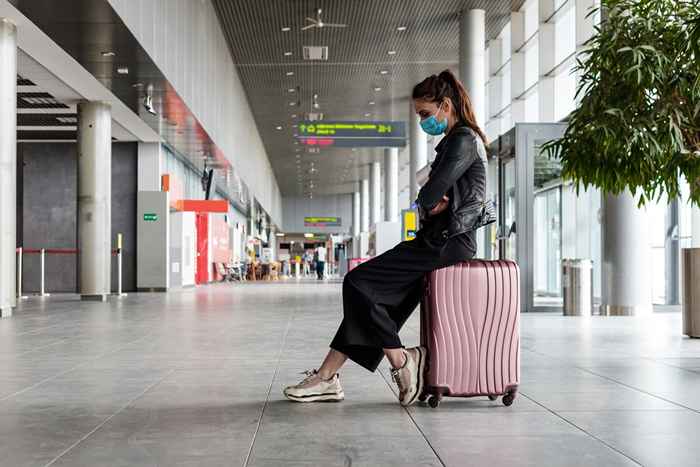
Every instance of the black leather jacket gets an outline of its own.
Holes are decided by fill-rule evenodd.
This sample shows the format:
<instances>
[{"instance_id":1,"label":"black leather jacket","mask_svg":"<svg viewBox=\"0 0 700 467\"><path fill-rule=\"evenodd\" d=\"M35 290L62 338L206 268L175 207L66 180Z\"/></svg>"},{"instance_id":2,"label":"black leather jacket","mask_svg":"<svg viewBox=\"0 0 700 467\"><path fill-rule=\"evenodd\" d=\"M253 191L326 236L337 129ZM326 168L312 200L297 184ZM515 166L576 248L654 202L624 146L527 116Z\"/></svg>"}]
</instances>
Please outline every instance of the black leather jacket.
<instances>
[{"instance_id":1,"label":"black leather jacket","mask_svg":"<svg viewBox=\"0 0 700 467\"><path fill-rule=\"evenodd\" d=\"M417 202L421 216L421 232L429 238L447 238L473 230L473 221L476 210L480 210L485 197L487 157L483 142L475 132L466 126L457 124L435 148L437 155L432 163L429 179L421 189L418 195ZM435 216L427 215L438 203L445 194L450 200L448 209Z\"/></svg>"}]
</instances>

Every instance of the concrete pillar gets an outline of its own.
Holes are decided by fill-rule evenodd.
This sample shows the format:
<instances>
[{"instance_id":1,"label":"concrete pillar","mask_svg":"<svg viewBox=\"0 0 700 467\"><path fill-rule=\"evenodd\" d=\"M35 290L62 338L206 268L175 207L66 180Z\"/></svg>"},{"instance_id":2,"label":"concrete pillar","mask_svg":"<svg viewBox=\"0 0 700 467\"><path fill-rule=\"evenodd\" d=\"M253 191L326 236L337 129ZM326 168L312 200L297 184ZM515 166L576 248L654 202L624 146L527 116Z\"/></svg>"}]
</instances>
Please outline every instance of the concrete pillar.
<instances>
[{"instance_id":1,"label":"concrete pillar","mask_svg":"<svg viewBox=\"0 0 700 467\"><path fill-rule=\"evenodd\" d=\"M398 165L399 156L398 152L398 148L386 148L384 151L384 209L384 221L394 222L398 221L399 217L398 197L399 193L398 184L398 178L399 174Z\"/></svg>"},{"instance_id":2,"label":"concrete pillar","mask_svg":"<svg viewBox=\"0 0 700 467\"><path fill-rule=\"evenodd\" d=\"M602 264L602 281L603 289L602 312L610 315L636 315L651 312L651 287L649 259L648 221L646 211L637 208L637 200L627 191L619 195L604 194L602 228L603 253Z\"/></svg>"},{"instance_id":3,"label":"concrete pillar","mask_svg":"<svg viewBox=\"0 0 700 467\"><path fill-rule=\"evenodd\" d=\"M353 208L352 229L352 233L353 237L357 237L360 233L361 229L361 202L360 191L353 192Z\"/></svg>"},{"instance_id":4,"label":"concrete pillar","mask_svg":"<svg viewBox=\"0 0 700 467\"><path fill-rule=\"evenodd\" d=\"M678 198L668 203L665 222L666 223L665 242L665 303L668 305L676 305L680 303L680 259L679 218L680 210Z\"/></svg>"},{"instance_id":5,"label":"concrete pillar","mask_svg":"<svg viewBox=\"0 0 700 467\"><path fill-rule=\"evenodd\" d=\"M17 162L16 82L17 78L17 36L15 23L0 17L0 317L8 317L12 315L12 311L16 304L16 236L17 220L16 216Z\"/></svg>"},{"instance_id":6,"label":"concrete pillar","mask_svg":"<svg viewBox=\"0 0 700 467\"><path fill-rule=\"evenodd\" d=\"M486 120L486 97L485 46L486 42L485 27L485 11L481 9L463 10L460 17L459 46L459 57L460 77L469 95L480 127L484 128Z\"/></svg>"},{"instance_id":7,"label":"concrete pillar","mask_svg":"<svg viewBox=\"0 0 700 467\"><path fill-rule=\"evenodd\" d=\"M526 90L526 70L527 64L525 60L525 53L522 49L527 39L525 36L525 12L511 12L511 77L510 81L511 91L511 117L513 125L522 122L526 122L525 104L525 100L521 97Z\"/></svg>"},{"instance_id":8,"label":"concrete pillar","mask_svg":"<svg viewBox=\"0 0 700 467\"><path fill-rule=\"evenodd\" d=\"M157 191L161 190L161 177L163 173L163 168L165 164L161 143L143 142L139 142L137 147L138 153L138 191Z\"/></svg>"},{"instance_id":9,"label":"concrete pillar","mask_svg":"<svg viewBox=\"0 0 700 467\"><path fill-rule=\"evenodd\" d=\"M600 24L600 10L597 10L595 14L590 14L592 10L600 7L600 0L575 0L576 47L576 51L581 52L585 46L585 44L595 33L595 27ZM576 105L579 105L584 94L580 92L576 99ZM581 77L581 70L576 71L577 87ZM580 55L578 58L582 60L586 58Z\"/></svg>"},{"instance_id":10,"label":"concrete pillar","mask_svg":"<svg viewBox=\"0 0 700 467\"><path fill-rule=\"evenodd\" d=\"M691 220L692 224L691 228L692 238L691 246L694 248L700 248L700 206L693 206L691 212Z\"/></svg>"},{"instance_id":11,"label":"concrete pillar","mask_svg":"<svg viewBox=\"0 0 700 467\"><path fill-rule=\"evenodd\" d=\"M111 168L112 149L111 132L111 109L108 104L100 102L80 102L78 106L78 243L79 253L79 280L81 299L105 301L111 290Z\"/></svg>"},{"instance_id":12,"label":"concrete pillar","mask_svg":"<svg viewBox=\"0 0 700 467\"><path fill-rule=\"evenodd\" d=\"M360 224L361 228L361 232L368 232L370 224L370 202L369 195L370 197L369 180L367 179L362 179L360 183L361 188L360 192L361 198L361 220Z\"/></svg>"},{"instance_id":13,"label":"concrete pillar","mask_svg":"<svg viewBox=\"0 0 700 467\"><path fill-rule=\"evenodd\" d=\"M370 167L370 225L372 226L381 220L381 162L373 162Z\"/></svg>"},{"instance_id":14,"label":"concrete pillar","mask_svg":"<svg viewBox=\"0 0 700 467\"><path fill-rule=\"evenodd\" d=\"M409 166L409 204L411 204L417 199L418 187L416 180L416 172L427 165L427 134L421 129L419 119L415 113L413 102L411 100L409 108L409 149L410 153Z\"/></svg>"},{"instance_id":15,"label":"concrete pillar","mask_svg":"<svg viewBox=\"0 0 700 467\"><path fill-rule=\"evenodd\" d=\"M556 6L554 0L539 0L539 16L540 22L538 35L539 53L539 77L538 88L539 110L539 122L554 122L556 118L556 105L555 107L556 91L555 80L551 73L554 69L556 65L557 53L557 49L555 29L555 17L553 17Z\"/></svg>"}]
</instances>

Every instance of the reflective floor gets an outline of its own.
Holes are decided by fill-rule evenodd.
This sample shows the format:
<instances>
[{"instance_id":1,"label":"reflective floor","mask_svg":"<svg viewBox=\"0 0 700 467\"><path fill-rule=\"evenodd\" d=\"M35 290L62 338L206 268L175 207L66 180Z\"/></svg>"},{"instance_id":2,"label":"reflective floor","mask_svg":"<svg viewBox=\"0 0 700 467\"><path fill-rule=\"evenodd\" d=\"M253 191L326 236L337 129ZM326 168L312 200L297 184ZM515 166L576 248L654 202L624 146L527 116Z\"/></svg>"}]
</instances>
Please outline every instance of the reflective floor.
<instances>
[{"instance_id":1,"label":"reflective floor","mask_svg":"<svg viewBox=\"0 0 700 467\"><path fill-rule=\"evenodd\" d=\"M72 297L51 297L49 301L26 300L13 318L0 321L0 466L290 466L605 466L632 465L667 466L698 465L700 453L700 341L680 337L680 314L674 311L657 313L648 318L565 318L551 314L522 316L522 383L520 395L510 409L486 399L446 399L437 410L419 405L406 410L396 404L386 369L373 375L350 363L341 375L347 400L338 404L302 405L282 401L282 386L300 380L299 372L319 364L340 318L340 284L305 283L218 285L167 294L135 294L106 304L80 303ZM417 312L402 333L406 346L417 343Z\"/></svg>"}]
</instances>

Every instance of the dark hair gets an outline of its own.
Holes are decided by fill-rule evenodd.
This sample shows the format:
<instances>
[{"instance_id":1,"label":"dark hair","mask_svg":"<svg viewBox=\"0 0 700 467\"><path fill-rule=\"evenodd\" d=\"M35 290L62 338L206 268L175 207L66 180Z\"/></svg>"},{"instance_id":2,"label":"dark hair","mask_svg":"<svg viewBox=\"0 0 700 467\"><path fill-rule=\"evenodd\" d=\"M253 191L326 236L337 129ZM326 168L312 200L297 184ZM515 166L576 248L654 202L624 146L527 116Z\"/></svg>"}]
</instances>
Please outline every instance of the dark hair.
<instances>
[{"instance_id":1,"label":"dark hair","mask_svg":"<svg viewBox=\"0 0 700 467\"><path fill-rule=\"evenodd\" d=\"M485 134L479 126L476 119L471 101L463 85L450 70L444 70L438 75L432 75L420 82L413 88L412 97L415 100L420 99L440 103L446 98L450 98L457 112L457 116L461 122L478 134L484 144L487 144L487 139Z\"/></svg>"}]
</instances>

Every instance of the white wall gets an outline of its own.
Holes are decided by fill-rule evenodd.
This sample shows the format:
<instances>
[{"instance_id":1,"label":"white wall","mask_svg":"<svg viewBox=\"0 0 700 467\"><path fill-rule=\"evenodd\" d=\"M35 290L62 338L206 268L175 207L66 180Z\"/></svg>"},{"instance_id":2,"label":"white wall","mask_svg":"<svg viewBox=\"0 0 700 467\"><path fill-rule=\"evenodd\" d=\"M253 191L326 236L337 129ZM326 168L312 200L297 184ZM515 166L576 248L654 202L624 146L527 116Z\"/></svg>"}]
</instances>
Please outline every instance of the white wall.
<instances>
[{"instance_id":1,"label":"white wall","mask_svg":"<svg viewBox=\"0 0 700 467\"><path fill-rule=\"evenodd\" d=\"M348 233L351 231L352 219L352 194L319 196L312 199L301 197L283 197L283 232L288 233L303 233L307 232L318 233ZM319 228L321 227L304 227L304 217L341 217L341 227Z\"/></svg>"},{"instance_id":2,"label":"white wall","mask_svg":"<svg viewBox=\"0 0 700 467\"><path fill-rule=\"evenodd\" d=\"M253 118L247 98L230 53L214 9L209 0L108 0L113 7L209 134L247 184L256 198L277 224L281 221L282 200L276 179Z\"/></svg>"}]
</instances>

